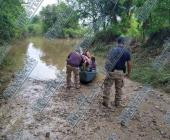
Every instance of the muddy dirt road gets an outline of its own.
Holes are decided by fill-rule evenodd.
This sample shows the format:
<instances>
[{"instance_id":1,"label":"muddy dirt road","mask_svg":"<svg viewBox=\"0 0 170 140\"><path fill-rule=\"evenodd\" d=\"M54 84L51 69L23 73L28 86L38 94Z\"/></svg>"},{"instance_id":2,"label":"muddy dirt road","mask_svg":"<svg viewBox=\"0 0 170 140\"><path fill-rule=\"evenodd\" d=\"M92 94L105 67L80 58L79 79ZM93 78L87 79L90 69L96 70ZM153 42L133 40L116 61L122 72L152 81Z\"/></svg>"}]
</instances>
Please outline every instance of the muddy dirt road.
<instances>
[{"instance_id":1,"label":"muddy dirt road","mask_svg":"<svg viewBox=\"0 0 170 140\"><path fill-rule=\"evenodd\" d=\"M133 120L129 119L127 126L121 126L119 121L121 117L122 113L127 107L114 110L107 110L101 106L101 90L98 84L95 82L88 85L82 85L80 90L76 90L73 88L69 91L66 90L64 85L60 86L57 91L53 91L49 98L49 101L45 107L41 104L45 103L40 101L39 105L44 107L42 111L34 108L38 100L43 98L46 90L47 82L37 80L30 78L24 83L19 93L5 101L1 107L4 113L0 120L1 124L0 128L1 134L1 139L12 139L16 140L20 139L25 140L43 140L47 139L56 140L105 140L109 139L120 140L166 140L170 139L170 117L168 113L168 109L170 109L170 97L164 93L154 90L141 102L137 111L132 119ZM124 100L127 105L133 98L143 87L137 83L135 83L126 79L126 84L124 88ZM75 127L73 122L70 122L70 115L78 111L78 110L85 110L84 116L80 118L78 122ZM91 99L90 104L82 105L83 97L89 97L99 91L98 95ZM113 91L112 97L114 94L114 89ZM94 92L94 86L96 90Z\"/></svg>"}]
</instances>

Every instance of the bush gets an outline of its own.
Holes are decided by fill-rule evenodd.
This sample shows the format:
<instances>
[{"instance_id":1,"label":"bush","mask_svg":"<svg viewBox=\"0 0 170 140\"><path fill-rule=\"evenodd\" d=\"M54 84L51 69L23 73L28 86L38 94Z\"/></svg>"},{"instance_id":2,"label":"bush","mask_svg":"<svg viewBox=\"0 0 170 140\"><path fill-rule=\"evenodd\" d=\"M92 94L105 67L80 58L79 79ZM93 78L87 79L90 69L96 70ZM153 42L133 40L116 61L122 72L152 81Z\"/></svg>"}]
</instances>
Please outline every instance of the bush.
<instances>
[{"instance_id":1,"label":"bush","mask_svg":"<svg viewBox=\"0 0 170 140\"><path fill-rule=\"evenodd\" d=\"M126 35L131 37L135 39L140 39L141 37L141 26L137 20L133 15L130 20L130 27L127 31Z\"/></svg>"},{"instance_id":2,"label":"bush","mask_svg":"<svg viewBox=\"0 0 170 140\"><path fill-rule=\"evenodd\" d=\"M107 44L110 42L111 42L115 41L117 37L121 35L121 32L119 27L114 25L112 26L106 30L101 31L97 33L96 32L95 38L95 42L103 42Z\"/></svg>"},{"instance_id":3,"label":"bush","mask_svg":"<svg viewBox=\"0 0 170 140\"><path fill-rule=\"evenodd\" d=\"M27 32L32 35L41 35L43 32L42 24L40 23L36 23L34 24L29 24L27 28Z\"/></svg>"},{"instance_id":4,"label":"bush","mask_svg":"<svg viewBox=\"0 0 170 140\"><path fill-rule=\"evenodd\" d=\"M65 28L64 31L64 37L78 38L82 37L85 33L86 31L86 29L79 28L77 29L69 28Z\"/></svg>"},{"instance_id":5,"label":"bush","mask_svg":"<svg viewBox=\"0 0 170 140\"><path fill-rule=\"evenodd\" d=\"M142 58L137 58L139 59L134 58L132 73L132 80L146 84L149 84L155 87L160 88L164 90L168 93L170 93L170 89L168 92L170 81L170 74L169 76L170 66L167 64L165 67L165 68L160 71L157 70L153 68L152 64L154 59L153 59L149 61L145 61L144 58L140 57Z\"/></svg>"},{"instance_id":6,"label":"bush","mask_svg":"<svg viewBox=\"0 0 170 140\"><path fill-rule=\"evenodd\" d=\"M164 42L170 35L170 28L165 28L158 31L159 32L152 33L146 43L145 45L144 43L144 47L145 47L152 48L150 47L154 48L158 48L163 46Z\"/></svg>"}]
</instances>

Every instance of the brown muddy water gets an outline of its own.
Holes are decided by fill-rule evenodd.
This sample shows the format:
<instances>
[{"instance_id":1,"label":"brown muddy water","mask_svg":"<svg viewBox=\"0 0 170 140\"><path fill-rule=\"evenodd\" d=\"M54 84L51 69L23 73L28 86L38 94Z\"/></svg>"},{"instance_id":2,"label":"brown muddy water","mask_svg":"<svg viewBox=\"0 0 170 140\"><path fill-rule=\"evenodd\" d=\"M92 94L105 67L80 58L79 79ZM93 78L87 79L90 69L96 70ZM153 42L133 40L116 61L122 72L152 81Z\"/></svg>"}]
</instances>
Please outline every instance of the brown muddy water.
<instances>
[{"instance_id":1,"label":"brown muddy water","mask_svg":"<svg viewBox=\"0 0 170 140\"><path fill-rule=\"evenodd\" d=\"M31 73L29 77L39 80L46 80L57 79L56 75L61 71L65 71L65 67L66 61L65 61L69 53L70 52L75 49L75 47L79 42L81 40L71 39L66 39L48 40L44 38L38 37L33 37L35 38L24 39L26 40L19 41L13 45L13 46L6 58L5 61L7 64L2 70L5 74L5 70L7 73L8 71L15 72L23 67L24 63L24 59L31 58L37 61L38 63L34 70ZM102 68L104 62L104 59L99 56L96 56L98 66L100 66L99 69L103 69Z\"/></svg>"},{"instance_id":2,"label":"brown muddy water","mask_svg":"<svg viewBox=\"0 0 170 140\"><path fill-rule=\"evenodd\" d=\"M21 42L17 43L12 49L9 55L13 55L14 58L16 55L20 55L25 57L26 59L27 57L35 59L38 63L37 65L30 75L30 77L39 80L46 80L55 79L56 77L57 72L64 70L65 66L65 61L67 56L69 52L73 50L75 45L80 41L78 40L64 40L66 39L56 40L50 41L43 38L37 38L32 38L24 40L23 40L22 44ZM20 54L15 53L19 50L23 52L24 53ZM16 61L21 65L22 60L19 61ZM24 41L25 43L24 45L23 43ZM19 59L23 59L22 57Z\"/></svg>"}]
</instances>

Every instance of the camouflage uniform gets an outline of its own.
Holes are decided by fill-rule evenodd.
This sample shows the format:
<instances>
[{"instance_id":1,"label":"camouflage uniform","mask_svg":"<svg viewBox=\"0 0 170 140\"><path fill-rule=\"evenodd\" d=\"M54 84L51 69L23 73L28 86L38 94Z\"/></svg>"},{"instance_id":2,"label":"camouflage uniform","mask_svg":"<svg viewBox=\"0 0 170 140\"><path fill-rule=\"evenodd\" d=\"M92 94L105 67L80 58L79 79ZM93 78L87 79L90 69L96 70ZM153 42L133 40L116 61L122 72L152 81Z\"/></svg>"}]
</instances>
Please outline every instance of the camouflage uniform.
<instances>
[{"instance_id":1,"label":"camouflage uniform","mask_svg":"<svg viewBox=\"0 0 170 140\"><path fill-rule=\"evenodd\" d=\"M110 91L113 84L114 81L115 83L115 91L116 89L115 98L115 105L118 106L120 105L121 101L122 92L122 88L124 85L123 77L124 77L123 71L114 70L116 71L112 72L109 72L104 81L104 85L103 98L103 103L107 104L108 106L109 102Z\"/></svg>"},{"instance_id":2,"label":"camouflage uniform","mask_svg":"<svg viewBox=\"0 0 170 140\"><path fill-rule=\"evenodd\" d=\"M80 87L80 83L79 80L80 82L79 75L79 68L78 67L74 67L70 65L67 65L66 67L67 81L67 87L70 88L71 86L71 73L73 72L74 73L74 77L75 87L78 88Z\"/></svg>"}]
</instances>

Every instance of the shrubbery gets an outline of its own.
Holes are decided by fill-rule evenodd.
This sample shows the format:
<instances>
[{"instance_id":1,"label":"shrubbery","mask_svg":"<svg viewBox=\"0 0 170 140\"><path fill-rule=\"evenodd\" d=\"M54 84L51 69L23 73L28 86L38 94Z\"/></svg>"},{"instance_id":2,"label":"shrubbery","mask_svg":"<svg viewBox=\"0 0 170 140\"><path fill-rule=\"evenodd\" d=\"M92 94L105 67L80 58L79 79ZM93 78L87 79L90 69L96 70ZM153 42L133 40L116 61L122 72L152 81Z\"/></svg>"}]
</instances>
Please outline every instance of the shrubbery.
<instances>
[{"instance_id":1,"label":"shrubbery","mask_svg":"<svg viewBox=\"0 0 170 140\"><path fill-rule=\"evenodd\" d=\"M80 28L75 29L71 28L65 28L64 31L64 37L76 38L80 38L84 36L83 35L87 32L86 29Z\"/></svg>"},{"instance_id":2,"label":"shrubbery","mask_svg":"<svg viewBox=\"0 0 170 140\"><path fill-rule=\"evenodd\" d=\"M1 1L0 6L0 45L1 45L5 42L10 42L12 39L19 38L21 33L22 33L22 29L20 28L18 28L17 23L16 25L19 16L20 16L21 13L25 12L23 7L21 5L20 1L18 0L13 1L9 0L7 0L3 1L5 0Z\"/></svg>"},{"instance_id":3,"label":"shrubbery","mask_svg":"<svg viewBox=\"0 0 170 140\"><path fill-rule=\"evenodd\" d=\"M144 45L144 47L155 48L161 48L162 47L165 40L169 37L170 37L170 27L166 27L168 28L161 29L158 31L151 34L150 37Z\"/></svg>"},{"instance_id":4,"label":"shrubbery","mask_svg":"<svg viewBox=\"0 0 170 140\"><path fill-rule=\"evenodd\" d=\"M33 23L35 24L30 24L27 26L27 30L28 34L33 35L42 35L43 32L42 25L41 23Z\"/></svg>"},{"instance_id":5,"label":"shrubbery","mask_svg":"<svg viewBox=\"0 0 170 140\"><path fill-rule=\"evenodd\" d=\"M132 73L132 79L139 82L146 84L149 84L155 87L164 89L166 92L170 93L170 77L169 73L170 67L168 65L170 64L168 64L160 71L159 71L155 69L154 69L152 65L153 61L145 62L145 63L143 62L144 58L140 58L140 62L138 58L138 61L134 59Z\"/></svg>"},{"instance_id":6,"label":"shrubbery","mask_svg":"<svg viewBox=\"0 0 170 140\"><path fill-rule=\"evenodd\" d=\"M101 31L97 33L96 32L95 38L95 42L103 42L107 44L107 43L115 41L116 38L121 35L121 29L117 26L113 25L113 26L105 30Z\"/></svg>"}]
</instances>

